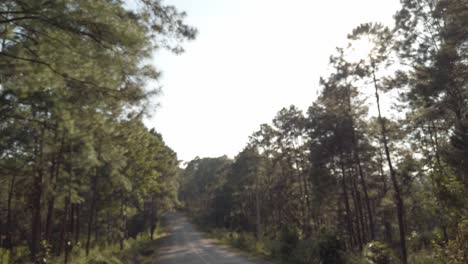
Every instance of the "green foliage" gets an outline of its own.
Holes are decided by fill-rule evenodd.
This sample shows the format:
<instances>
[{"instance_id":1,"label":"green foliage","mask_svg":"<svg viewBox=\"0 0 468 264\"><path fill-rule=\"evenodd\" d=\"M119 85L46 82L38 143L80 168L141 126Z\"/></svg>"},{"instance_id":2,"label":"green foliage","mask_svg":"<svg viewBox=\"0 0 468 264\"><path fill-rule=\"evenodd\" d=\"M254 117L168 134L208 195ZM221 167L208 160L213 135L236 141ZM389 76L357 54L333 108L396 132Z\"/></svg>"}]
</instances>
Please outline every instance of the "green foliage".
<instances>
[{"instance_id":1,"label":"green foliage","mask_svg":"<svg viewBox=\"0 0 468 264\"><path fill-rule=\"evenodd\" d=\"M93 248L87 256L84 248L79 246L74 247L70 257L69 263L74 264L85 264L89 263L100 264L119 264L142 263L149 264L153 262L158 248L161 244L161 240L165 235L164 230L158 226L153 240L150 239L149 232L144 232L140 234L135 238L131 238L125 241L125 249L121 251L119 246L115 244L109 245L105 245ZM49 263L63 263L63 258L50 258Z\"/></svg>"},{"instance_id":2,"label":"green foliage","mask_svg":"<svg viewBox=\"0 0 468 264\"><path fill-rule=\"evenodd\" d=\"M62 262L65 255L75 263L118 263L147 261L154 253L155 245L137 237L148 228L154 231L161 212L182 205L206 226L221 228L219 237L235 247L272 256L290 263L345 263L345 249L351 261L374 263L406 262L406 248L411 263L438 262L465 263L467 259L468 99L466 84L467 62L467 10L464 1L404 0L396 15L394 29L375 23L360 24L348 37L350 43L330 57L330 74L320 80L320 94L305 114L295 106L281 109L270 124L263 124L249 139L248 145L232 160L227 157L194 159L183 170L178 167L177 156L156 130L146 128L142 121L158 91L145 88L148 81L158 80L160 74L147 60L156 49L165 48L177 53L183 51L181 42L195 38L196 30L184 23L185 13L158 0L139 0L132 9L122 1L88 0L51 0L7 0L0 3L0 58L7 67L0 68L0 228L0 255L2 262L43 262L58 254L54 261ZM366 55L354 60L348 56L362 39L371 45ZM398 118L390 117L380 106L385 93L387 106L398 101ZM375 91L375 102L370 102L366 92ZM118 252L143 259L122 259ZM401 252L399 260L392 253L398 246ZM376 105L378 116L367 110ZM355 254L364 247L363 256Z\"/></svg>"},{"instance_id":3,"label":"green foliage","mask_svg":"<svg viewBox=\"0 0 468 264\"><path fill-rule=\"evenodd\" d=\"M408 259L408 263L413 264L418 264L435 263L433 264L438 263L434 258L433 249L424 249L411 253ZM442 264L446 262L441 262L441 264Z\"/></svg>"},{"instance_id":4,"label":"green foliage","mask_svg":"<svg viewBox=\"0 0 468 264\"><path fill-rule=\"evenodd\" d=\"M122 262L114 255L112 255L106 252L98 251L94 250L90 253L89 257L86 258L86 263L95 264L122 264ZM81 262L76 262L79 263Z\"/></svg>"},{"instance_id":5,"label":"green foliage","mask_svg":"<svg viewBox=\"0 0 468 264\"><path fill-rule=\"evenodd\" d=\"M199 217L200 217L207 223L215 222L215 224L224 225L222 216L218 214L226 205L222 203L229 201L219 196L223 194L218 191L225 181L225 173L231 161L225 156L217 158L210 158L196 159L188 163L183 173L180 177L181 184L180 197L185 203L186 208ZM206 221L209 217L210 221ZM211 199L215 197L217 199Z\"/></svg>"},{"instance_id":6,"label":"green foliage","mask_svg":"<svg viewBox=\"0 0 468 264\"><path fill-rule=\"evenodd\" d=\"M192 176L188 190L197 190L190 196L182 197L189 209L203 216L204 225L227 228L230 232L255 234L258 243L263 244L271 256L293 263L342 263L348 258L352 262L384 263L435 262L434 253L422 256L420 252L435 252L439 246L453 256L459 256L460 249L458 225L468 214L466 205L468 136L468 95L466 91L466 25L467 10L461 1L404 0L395 17L396 27L390 28L378 23L365 23L358 26L348 35L349 44L330 56L330 74L320 79L320 94L305 114L295 106L281 109L269 124L263 124L252 135L247 146L221 171L216 172L217 165L200 158L190 162L185 173ZM194 165L203 160L205 175L194 176ZM243 236L233 235L236 247L243 247ZM362 57L353 59L357 48L368 48ZM430 244L436 237L448 243ZM388 105L396 105L391 111Z\"/></svg>"},{"instance_id":7,"label":"green foliage","mask_svg":"<svg viewBox=\"0 0 468 264\"><path fill-rule=\"evenodd\" d=\"M337 263L335 264L347 263L347 260L345 256L343 244L336 236L330 233L324 233L316 237L299 241L293 249L292 254L288 255L291 263L303 264L314 263Z\"/></svg>"},{"instance_id":8,"label":"green foliage","mask_svg":"<svg viewBox=\"0 0 468 264\"><path fill-rule=\"evenodd\" d=\"M337 239L336 236L329 233L325 233L317 237L303 240L298 240L297 233L291 230L283 230L280 238L276 240L265 238L261 240L256 239L252 233L246 232L235 232L224 229L215 228L209 230L209 235L222 243L242 250L258 256L280 260L286 263L304 264L315 263L347 263L342 242Z\"/></svg>"},{"instance_id":9,"label":"green foliage","mask_svg":"<svg viewBox=\"0 0 468 264\"><path fill-rule=\"evenodd\" d=\"M314 263L321 263L319 251L317 244L315 239L310 238L310 239L303 240L299 241L297 245L294 249L290 257L290 262L299 264Z\"/></svg>"},{"instance_id":10,"label":"green foliage","mask_svg":"<svg viewBox=\"0 0 468 264\"><path fill-rule=\"evenodd\" d=\"M388 246L381 242L377 241L373 241L373 242L367 244L364 249L363 252L364 257L369 264L388 264L393 263L394 256L391 250Z\"/></svg>"},{"instance_id":11,"label":"green foliage","mask_svg":"<svg viewBox=\"0 0 468 264\"><path fill-rule=\"evenodd\" d=\"M39 253L36 257L36 262L39 263L47 263L51 257L51 247L46 240L42 240L41 243L41 247Z\"/></svg>"},{"instance_id":12,"label":"green foliage","mask_svg":"<svg viewBox=\"0 0 468 264\"><path fill-rule=\"evenodd\" d=\"M6 249L0 248L0 263L8 264L10 263L11 253L10 251Z\"/></svg>"},{"instance_id":13,"label":"green foliage","mask_svg":"<svg viewBox=\"0 0 468 264\"><path fill-rule=\"evenodd\" d=\"M216 228L209 230L210 236L216 239L220 242L227 245L249 252L256 254L266 254L265 247L261 241L257 241L252 233L244 232L235 232L224 229L219 228Z\"/></svg>"},{"instance_id":14,"label":"green foliage","mask_svg":"<svg viewBox=\"0 0 468 264\"><path fill-rule=\"evenodd\" d=\"M450 240L446 243L442 242L434 242L435 259L441 263L458 264L466 263L468 260L468 220L464 220L460 222L457 228L455 238Z\"/></svg>"},{"instance_id":15,"label":"green foliage","mask_svg":"<svg viewBox=\"0 0 468 264\"><path fill-rule=\"evenodd\" d=\"M177 185L178 162L176 153L167 146L156 130L145 127L142 120L159 90L147 88L146 83L159 79L159 72L146 60L153 52L161 48L182 52L181 42L195 38L196 30L184 23L185 13L155 0L141 0L132 8L123 1L89 0L78 1L74 0L43 1L30 0L9 0L0 2L0 56L2 63L0 70L0 204L1 212L0 229L9 231L1 234L0 246L11 249L13 260L21 262L33 261L42 262L57 254L66 262L74 251L82 248L97 264L106 260L119 262L101 252L93 252L91 248L117 243L123 248L130 235L135 236L141 231L154 226L160 213L177 205ZM144 219L136 229L130 220L138 217ZM27 244L30 252L23 250Z\"/></svg>"},{"instance_id":16,"label":"green foliage","mask_svg":"<svg viewBox=\"0 0 468 264\"><path fill-rule=\"evenodd\" d=\"M431 241L434 240L435 236L433 232L429 232L429 231L418 233L414 230L410 235L408 239L408 245L409 249L413 252L417 252L428 248L431 246Z\"/></svg>"},{"instance_id":17,"label":"green foliage","mask_svg":"<svg viewBox=\"0 0 468 264\"><path fill-rule=\"evenodd\" d=\"M344 263L345 259L344 258L344 245L342 241L334 234L326 232L319 237L318 246L318 251L321 261L325 263L329 263L333 264Z\"/></svg>"},{"instance_id":18,"label":"green foliage","mask_svg":"<svg viewBox=\"0 0 468 264\"><path fill-rule=\"evenodd\" d=\"M290 227L284 225L280 232L279 239L280 243L279 253L282 259L288 259L291 254L296 247L299 240L298 235L296 231Z\"/></svg>"}]
</instances>

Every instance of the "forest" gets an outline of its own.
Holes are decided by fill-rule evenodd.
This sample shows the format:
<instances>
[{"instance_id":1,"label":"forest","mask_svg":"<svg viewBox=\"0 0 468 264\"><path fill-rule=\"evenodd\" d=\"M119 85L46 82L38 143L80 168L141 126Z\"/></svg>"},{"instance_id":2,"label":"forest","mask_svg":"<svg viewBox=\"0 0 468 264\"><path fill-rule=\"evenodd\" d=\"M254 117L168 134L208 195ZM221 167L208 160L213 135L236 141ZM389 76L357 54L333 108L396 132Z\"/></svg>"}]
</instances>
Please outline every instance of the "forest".
<instances>
[{"instance_id":1,"label":"forest","mask_svg":"<svg viewBox=\"0 0 468 264\"><path fill-rule=\"evenodd\" d=\"M356 27L347 37L349 43L330 56L330 73L320 79L320 95L305 112L293 105L280 110L270 123L261 125L251 136L247 145L233 160L225 156L215 158L197 158L189 162L181 175L180 197L189 213L203 226L207 225L214 235L241 249L266 255L289 263L468 263L468 109L468 10L466 2L457 0L435 1L402 0L400 9L394 16L395 23L392 29L378 23L364 23ZM357 52L363 46L366 52Z\"/></svg>"},{"instance_id":2,"label":"forest","mask_svg":"<svg viewBox=\"0 0 468 264\"><path fill-rule=\"evenodd\" d=\"M94 261L93 253L99 254L100 247L116 244L121 251L129 239L146 230L154 232L159 211L176 206L179 166L177 156L156 130L145 127L143 119L153 107L152 99L159 94L159 88L145 85L150 81L157 81L161 72L147 61L157 49L167 49L176 53L183 52L182 42L195 38L196 30L184 23L185 14L172 6L164 5L158 0L140 0L131 8L122 1L92 0L6 0L0 2L0 244L0 263L70 263L72 255L83 254L90 257L82 262L74 258L74 263L117 263Z\"/></svg>"},{"instance_id":3,"label":"forest","mask_svg":"<svg viewBox=\"0 0 468 264\"><path fill-rule=\"evenodd\" d=\"M468 263L468 13L465 0L403 0L392 27L370 22L359 25L347 36L347 44L330 56L328 73L319 80L319 95L306 111L293 105L281 109L270 123L261 124L236 157L197 158L181 165L176 152L167 145L157 128L148 128L143 121L157 106L161 71L149 61L157 50L168 50L176 54L184 53L183 43L196 39L198 29L186 23L186 13L159 0L135 0L132 5L122 0L1 0L0 5L0 263L122 263L115 254L131 247L131 243L145 234L153 240L163 212L181 209L205 231L243 250L264 255L273 260L291 264L378 263Z\"/></svg>"}]
</instances>

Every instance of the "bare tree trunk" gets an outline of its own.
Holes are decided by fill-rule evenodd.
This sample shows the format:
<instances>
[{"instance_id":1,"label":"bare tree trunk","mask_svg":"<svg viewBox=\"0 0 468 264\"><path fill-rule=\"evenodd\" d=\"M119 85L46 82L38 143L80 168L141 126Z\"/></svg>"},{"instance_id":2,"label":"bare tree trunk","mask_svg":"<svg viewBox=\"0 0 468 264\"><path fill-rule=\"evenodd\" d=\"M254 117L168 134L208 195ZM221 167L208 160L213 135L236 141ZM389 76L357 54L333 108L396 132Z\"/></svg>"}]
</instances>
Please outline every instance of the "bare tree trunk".
<instances>
[{"instance_id":1,"label":"bare tree trunk","mask_svg":"<svg viewBox=\"0 0 468 264\"><path fill-rule=\"evenodd\" d=\"M154 234L156 227L156 222L155 220L156 216L155 207L154 194L152 194L151 197L151 202L150 219L150 236L152 241L154 238Z\"/></svg>"},{"instance_id":2,"label":"bare tree trunk","mask_svg":"<svg viewBox=\"0 0 468 264\"><path fill-rule=\"evenodd\" d=\"M91 185L92 189L92 195L90 209L89 213L88 226L86 241L85 251L87 257L89 254L90 246L92 229L94 220L94 215L96 212L96 219L97 217L96 206L97 194L98 176L99 178L100 169L98 165L95 169L95 175L93 176ZM101 142L99 142L97 148L97 159L100 160L101 158Z\"/></svg>"},{"instance_id":3,"label":"bare tree trunk","mask_svg":"<svg viewBox=\"0 0 468 264\"><path fill-rule=\"evenodd\" d=\"M44 136L44 132L45 128L43 126L41 129L40 135L36 135L34 141L34 152L35 160L34 164L33 181L33 189L31 195L32 214L31 223L31 245L30 243L31 258L35 263L38 255L41 238L42 229L41 212L41 203L43 188L42 184L43 178L43 154ZM35 113L32 115L35 117Z\"/></svg>"},{"instance_id":4,"label":"bare tree trunk","mask_svg":"<svg viewBox=\"0 0 468 264\"><path fill-rule=\"evenodd\" d=\"M50 197L48 203L46 217L46 225L45 238L48 243L50 243L52 238L52 221L54 213L55 197Z\"/></svg>"},{"instance_id":5,"label":"bare tree trunk","mask_svg":"<svg viewBox=\"0 0 468 264\"><path fill-rule=\"evenodd\" d=\"M351 115L352 112L351 97L349 89L348 90L348 97L347 99L349 116L351 124L351 138L353 149L353 155L358 168L358 172L361 186L363 190L367 213L367 216L369 220L370 238L372 241L375 237L375 232L373 216L370 204L370 201L367 189L367 185L365 179L360 157L359 146L355 130L353 117Z\"/></svg>"},{"instance_id":6,"label":"bare tree trunk","mask_svg":"<svg viewBox=\"0 0 468 264\"><path fill-rule=\"evenodd\" d=\"M352 179L352 183L354 187L355 191L356 198L358 205L358 215L360 226L360 227L362 234L362 240L363 244L367 243L367 231L365 217L363 210L362 200L360 191L356 182L356 179Z\"/></svg>"},{"instance_id":7,"label":"bare tree trunk","mask_svg":"<svg viewBox=\"0 0 468 264\"><path fill-rule=\"evenodd\" d=\"M4 227L4 225L2 219L3 216L2 215L3 209L1 205L1 200L0 203L0 247L3 247L4 245L3 239L4 235L3 233Z\"/></svg>"},{"instance_id":8,"label":"bare tree trunk","mask_svg":"<svg viewBox=\"0 0 468 264\"><path fill-rule=\"evenodd\" d=\"M108 213L107 211L106 216L107 223L106 228L106 243L111 244L112 242L113 237L112 236L112 228L111 230L112 224L112 218L109 211Z\"/></svg>"},{"instance_id":9,"label":"bare tree trunk","mask_svg":"<svg viewBox=\"0 0 468 264\"><path fill-rule=\"evenodd\" d=\"M75 229L74 230L75 225L76 209L76 204L73 204L72 202L71 207L70 219L69 232L69 241L72 242L73 240Z\"/></svg>"},{"instance_id":10,"label":"bare tree trunk","mask_svg":"<svg viewBox=\"0 0 468 264\"><path fill-rule=\"evenodd\" d=\"M70 211L69 222L67 225L67 229L65 235L65 249L64 264L67 264L69 259L69 253L71 252L73 245L72 241L73 235L75 216L75 204L71 203L70 207Z\"/></svg>"},{"instance_id":11,"label":"bare tree trunk","mask_svg":"<svg viewBox=\"0 0 468 264\"><path fill-rule=\"evenodd\" d=\"M97 246L99 239L99 227L100 229L99 223L100 225L99 218L99 211L97 201L96 204L95 210L94 225L94 240Z\"/></svg>"},{"instance_id":12,"label":"bare tree trunk","mask_svg":"<svg viewBox=\"0 0 468 264\"><path fill-rule=\"evenodd\" d=\"M13 245L12 244L13 229L12 222L13 224L12 217L13 219L12 210L12 199L13 197L16 180L16 175L15 172L12 176L9 189L7 201L7 212L6 233L6 237L3 245L6 249L10 249L11 250Z\"/></svg>"},{"instance_id":13,"label":"bare tree trunk","mask_svg":"<svg viewBox=\"0 0 468 264\"><path fill-rule=\"evenodd\" d=\"M362 247L364 243L364 236L362 228L362 219L361 214L362 216L362 211L360 210L361 206L358 191L356 188L356 185L354 180L352 176L351 178L351 195L353 199L354 207L356 218L356 228L358 244L359 249L362 250Z\"/></svg>"},{"instance_id":14,"label":"bare tree trunk","mask_svg":"<svg viewBox=\"0 0 468 264\"><path fill-rule=\"evenodd\" d=\"M50 176L49 180L53 190L56 191L56 185L55 181L59 176L60 171L63 152L65 136L65 132L63 132L59 151L53 159L50 171ZM54 193L48 199L48 203L46 217L46 225L45 238L48 243L51 244L52 234L52 229L54 212L55 198Z\"/></svg>"},{"instance_id":15,"label":"bare tree trunk","mask_svg":"<svg viewBox=\"0 0 468 264\"><path fill-rule=\"evenodd\" d=\"M340 165L342 173L342 186L343 196L345 204L346 214L346 219L347 227L350 239L349 240L350 245L353 249L354 245L354 232L351 218L351 214L348 196L348 193L346 183L346 176L343 159L343 154L341 154L340 161Z\"/></svg>"},{"instance_id":16,"label":"bare tree trunk","mask_svg":"<svg viewBox=\"0 0 468 264\"><path fill-rule=\"evenodd\" d=\"M307 168L302 171L302 178L304 186L305 193L306 211L307 228L307 232L304 236L309 237L311 234L310 218L311 202L310 200L312 196L311 191L311 189L309 185L309 181L307 179L307 175L309 175L309 171L310 169L308 165L303 162L303 168Z\"/></svg>"},{"instance_id":17,"label":"bare tree trunk","mask_svg":"<svg viewBox=\"0 0 468 264\"><path fill-rule=\"evenodd\" d=\"M382 139L384 146L386 157L395 194L395 199L397 210L397 214L399 229L400 238L401 258L403 264L407 264L407 257L406 240L405 238L406 234L405 230L404 209L404 205L401 193L399 186L393 166L389 149L388 144L387 133L384 120L381 115L380 103L377 82L375 74L375 67L373 64L373 69L372 71L375 90L375 95L378 111L378 118L381 128L381 133Z\"/></svg>"},{"instance_id":18,"label":"bare tree trunk","mask_svg":"<svg viewBox=\"0 0 468 264\"><path fill-rule=\"evenodd\" d=\"M95 209L96 205L96 201L98 178L98 168L96 168L96 173L92 180L92 197L89 214L88 225L86 244L85 249L87 257L89 255L91 236L94 219Z\"/></svg>"},{"instance_id":19,"label":"bare tree trunk","mask_svg":"<svg viewBox=\"0 0 468 264\"><path fill-rule=\"evenodd\" d=\"M296 169L291 166L291 168L295 173L297 182L299 183L299 191L301 200L300 204L302 216L302 233L305 234L307 233L307 219L308 221L307 212L307 205L305 201L306 197L305 190L304 181L302 180L302 176L300 172L296 172L299 167L299 166L297 162L295 162L296 168Z\"/></svg>"},{"instance_id":20,"label":"bare tree trunk","mask_svg":"<svg viewBox=\"0 0 468 264\"><path fill-rule=\"evenodd\" d=\"M261 221L260 204L260 200L258 186L258 181L256 184L255 198L256 208L256 236L258 240L261 240L262 236L262 226Z\"/></svg>"},{"instance_id":21,"label":"bare tree trunk","mask_svg":"<svg viewBox=\"0 0 468 264\"><path fill-rule=\"evenodd\" d=\"M121 195L121 203L120 212L121 224L119 228L121 233L120 236L119 243L120 247L120 251L124 249L125 231L125 226L126 218L124 212L125 206L125 202L124 193L122 190Z\"/></svg>"},{"instance_id":22,"label":"bare tree trunk","mask_svg":"<svg viewBox=\"0 0 468 264\"><path fill-rule=\"evenodd\" d=\"M75 230L75 244L79 243L80 229L80 204L77 204L76 207L76 213Z\"/></svg>"},{"instance_id":23,"label":"bare tree trunk","mask_svg":"<svg viewBox=\"0 0 468 264\"><path fill-rule=\"evenodd\" d=\"M63 250L66 237L65 237L67 229L67 219L70 201L69 197L67 196L65 199L65 204L64 211L61 228L60 235L59 244L58 253L59 257L62 253L62 249Z\"/></svg>"},{"instance_id":24,"label":"bare tree trunk","mask_svg":"<svg viewBox=\"0 0 468 264\"><path fill-rule=\"evenodd\" d=\"M370 239L373 240L375 239L374 223L372 211L372 208L370 204L370 201L367 189L367 185L365 179L364 180L364 175L360 160L360 156L356 150L356 156L359 174L360 184L362 186L363 190L367 213L367 217L369 221L368 225L370 230Z\"/></svg>"}]
</instances>

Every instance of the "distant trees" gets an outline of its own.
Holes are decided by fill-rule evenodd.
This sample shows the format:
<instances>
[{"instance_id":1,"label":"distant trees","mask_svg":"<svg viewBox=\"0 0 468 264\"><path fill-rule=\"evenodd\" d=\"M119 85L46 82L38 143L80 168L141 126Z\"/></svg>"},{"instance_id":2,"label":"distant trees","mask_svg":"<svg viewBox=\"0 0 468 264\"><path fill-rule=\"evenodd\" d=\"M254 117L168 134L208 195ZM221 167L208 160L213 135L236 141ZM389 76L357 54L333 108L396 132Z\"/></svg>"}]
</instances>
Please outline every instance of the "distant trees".
<instances>
[{"instance_id":1,"label":"distant trees","mask_svg":"<svg viewBox=\"0 0 468 264\"><path fill-rule=\"evenodd\" d=\"M233 231L256 233L257 243L263 243L272 256L279 250L288 263L342 263L342 249L349 255L363 252L363 257L373 263L378 260L402 263L424 262L431 263L444 263L449 259L454 263L466 263L466 228L467 214L466 177L468 99L467 75L467 10L464 1L411 1L402 1L402 7L395 16L396 26L391 29L379 24L367 23L358 26L348 35L349 45L338 49L330 58L331 73L320 81L321 94L304 115L295 105L280 110L270 125L265 123L251 137L247 147L215 178L219 184L212 201L222 196L226 202L216 219L225 219L221 223L208 217L204 220ZM354 58L358 48L367 49L362 57Z\"/></svg>"},{"instance_id":2,"label":"distant trees","mask_svg":"<svg viewBox=\"0 0 468 264\"><path fill-rule=\"evenodd\" d=\"M216 223L224 223L224 219L219 219L218 214L222 212L224 206L233 206L227 202L229 200L223 201L227 204L220 204L222 197L217 197L224 194L219 192L219 191L225 180L224 176L231 161L226 157L220 157L218 158L205 158L201 159L197 158L188 163L180 178L181 183L180 196L186 203L186 207L191 211L202 214L205 217L213 217L216 219Z\"/></svg>"},{"instance_id":3,"label":"distant trees","mask_svg":"<svg viewBox=\"0 0 468 264\"><path fill-rule=\"evenodd\" d=\"M161 136L143 125L142 119L149 105L149 99L158 91L145 88L146 81L158 78L159 73L144 61L157 47L165 47L178 52L182 51L179 41L194 38L195 30L183 23L184 14L177 11L174 7L161 5L159 1L139 1L137 7L129 9L120 1L50 1L8 0L0 3L0 191L0 245L19 258L28 251L32 262L47 260L49 254L63 255L67 263L72 248L81 244L89 253L90 248L100 244L124 241L130 235L129 221L148 212L147 201L153 201L150 206L163 207L154 203L176 203L176 178L178 162L175 154L163 141Z\"/></svg>"}]
</instances>

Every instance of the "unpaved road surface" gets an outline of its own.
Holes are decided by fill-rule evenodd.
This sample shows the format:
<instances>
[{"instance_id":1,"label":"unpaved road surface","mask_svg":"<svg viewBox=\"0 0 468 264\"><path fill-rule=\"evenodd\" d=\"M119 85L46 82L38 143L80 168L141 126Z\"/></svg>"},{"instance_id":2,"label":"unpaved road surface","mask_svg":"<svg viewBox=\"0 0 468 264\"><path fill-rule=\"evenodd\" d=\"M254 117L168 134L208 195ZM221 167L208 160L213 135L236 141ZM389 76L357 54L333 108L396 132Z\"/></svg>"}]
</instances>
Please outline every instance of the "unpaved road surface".
<instances>
[{"instance_id":1,"label":"unpaved road surface","mask_svg":"<svg viewBox=\"0 0 468 264\"><path fill-rule=\"evenodd\" d=\"M155 260L154 264L270 264L267 262L251 258L222 246L216 244L211 240L206 238L199 232L195 228L184 216L179 213L171 213L166 215L164 220L170 228L170 234L162 242L157 259Z\"/></svg>"}]
</instances>

